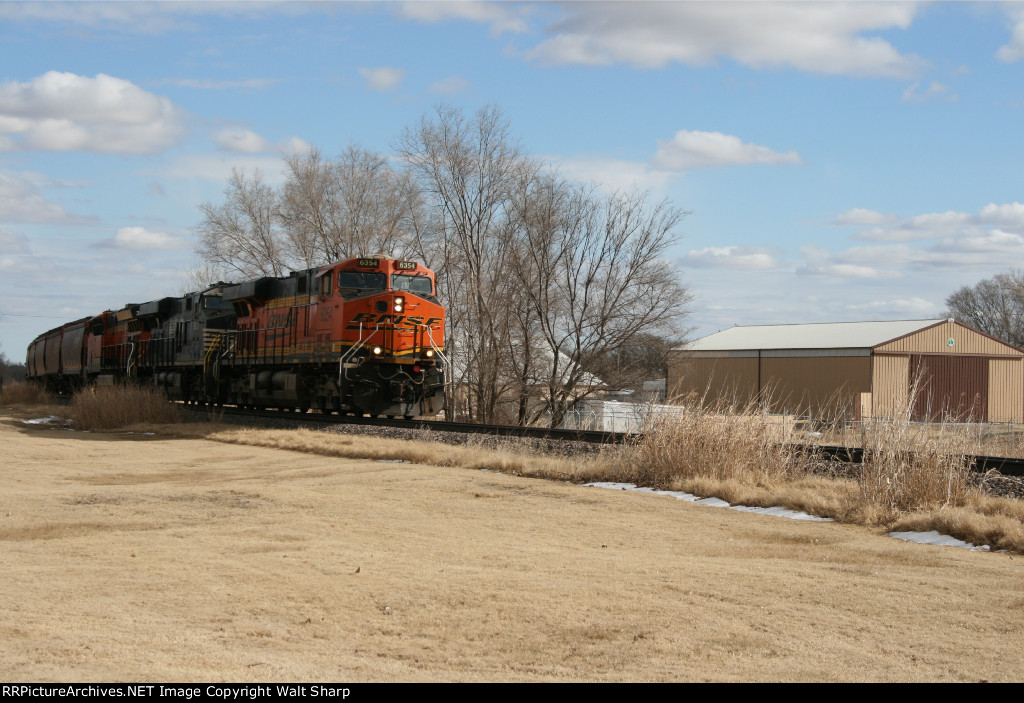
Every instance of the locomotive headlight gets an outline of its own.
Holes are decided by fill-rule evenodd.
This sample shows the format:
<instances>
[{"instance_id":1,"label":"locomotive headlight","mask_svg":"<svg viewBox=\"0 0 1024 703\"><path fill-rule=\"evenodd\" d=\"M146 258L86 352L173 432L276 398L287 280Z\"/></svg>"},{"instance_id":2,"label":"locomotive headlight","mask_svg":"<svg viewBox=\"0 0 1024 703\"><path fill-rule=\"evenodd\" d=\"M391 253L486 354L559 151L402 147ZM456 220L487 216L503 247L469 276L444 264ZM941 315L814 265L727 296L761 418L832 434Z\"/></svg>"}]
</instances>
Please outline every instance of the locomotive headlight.
<instances>
[{"instance_id":1,"label":"locomotive headlight","mask_svg":"<svg viewBox=\"0 0 1024 703\"><path fill-rule=\"evenodd\" d=\"M404 305L404 297L398 295L394 300L394 312L398 313L402 312Z\"/></svg>"},{"instance_id":2,"label":"locomotive headlight","mask_svg":"<svg viewBox=\"0 0 1024 703\"><path fill-rule=\"evenodd\" d=\"M374 355L379 355L383 352L382 347L378 346L374 346L372 350Z\"/></svg>"},{"instance_id":3,"label":"locomotive headlight","mask_svg":"<svg viewBox=\"0 0 1024 703\"><path fill-rule=\"evenodd\" d=\"M428 349L427 351L426 349L425 355L427 358L431 358L435 355L432 349Z\"/></svg>"}]
</instances>

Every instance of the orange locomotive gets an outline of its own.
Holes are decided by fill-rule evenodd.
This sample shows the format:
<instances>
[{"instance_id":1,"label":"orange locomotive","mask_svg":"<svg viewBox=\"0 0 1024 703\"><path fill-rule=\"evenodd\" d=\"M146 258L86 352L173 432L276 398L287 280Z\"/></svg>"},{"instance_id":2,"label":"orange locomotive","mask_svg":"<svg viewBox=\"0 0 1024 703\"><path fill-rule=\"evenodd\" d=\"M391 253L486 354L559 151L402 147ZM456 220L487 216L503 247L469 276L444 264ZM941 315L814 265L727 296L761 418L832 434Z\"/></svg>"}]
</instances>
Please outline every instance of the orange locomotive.
<instances>
[{"instance_id":1,"label":"orange locomotive","mask_svg":"<svg viewBox=\"0 0 1024 703\"><path fill-rule=\"evenodd\" d=\"M206 355L220 362L220 392L241 405L287 405L395 416L434 415L444 406L443 354L445 310L437 301L435 274L416 262L381 258L356 258L321 268L298 272L283 278L265 278L223 289L223 299L233 305L236 316L236 330L211 336Z\"/></svg>"},{"instance_id":2,"label":"orange locomotive","mask_svg":"<svg viewBox=\"0 0 1024 703\"><path fill-rule=\"evenodd\" d=\"M79 321L40 335L29 348L29 375L56 387L73 387L89 381L133 378L165 389L169 397L189 401L400 416L434 415L444 407L444 339L445 311L436 298L435 274L416 262L375 257L353 259L280 277L267 277L239 284L221 284L178 298L165 298ZM32 365L58 347L60 354L53 364Z\"/></svg>"}]
</instances>

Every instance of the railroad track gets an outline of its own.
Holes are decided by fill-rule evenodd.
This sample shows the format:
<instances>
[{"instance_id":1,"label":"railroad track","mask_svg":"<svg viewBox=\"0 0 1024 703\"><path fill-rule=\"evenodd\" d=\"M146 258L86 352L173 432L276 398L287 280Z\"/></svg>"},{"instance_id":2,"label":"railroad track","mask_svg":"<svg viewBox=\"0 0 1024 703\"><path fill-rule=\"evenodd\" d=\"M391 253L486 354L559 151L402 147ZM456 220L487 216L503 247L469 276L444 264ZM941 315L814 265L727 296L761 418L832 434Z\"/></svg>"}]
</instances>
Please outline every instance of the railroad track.
<instances>
[{"instance_id":1,"label":"railroad track","mask_svg":"<svg viewBox=\"0 0 1024 703\"><path fill-rule=\"evenodd\" d=\"M235 417L249 417L259 419L286 420L313 425L347 424L369 426L380 426L416 430L426 430L434 432L449 432L568 441L579 441L602 444L620 444L637 439L640 435L624 433L482 424L429 420L411 420L345 415L330 415L269 410L249 410L231 407L181 406L186 410L207 414L223 414Z\"/></svg>"},{"instance_id":2,"label":"railroad track","mask_svg":"<svg viewBox=\"0 0 1024 703\"><path fill-rule=\"evenodd\" d=\"M975 473L985 473L993 470L1007 476L1013 476L1024 477L1024 459L978 455L968 455L966 459ZM825 457L835 461L854 463L862 463L864 452L863 448L859 447L823 446L819 447Z\"/></svg>"},{"instance_id":3,"label":"railroad track","mask_svg":"<svg viewBox=\"0 0 1024 703\"><path fill-rule=\"evenodd\" d=\"M480 424L430 420L413 420L276 411L249 410L231 407L211 407L182 406L187 410L207 414L223 414L243 418L282 420L311 425L328 425L347 424L369 426L377 426L436 432L453 432L564 441L578 441L602 444L624 444L642 439L642 435L629 433ZM1024 459L977 455L966 457L974 472L983 473L993 470L1007 476L1024 477ZM823 457L835 461L850 463L862 463L864 451L861 447L818 445Z\"/></svg>"}]
</instances>

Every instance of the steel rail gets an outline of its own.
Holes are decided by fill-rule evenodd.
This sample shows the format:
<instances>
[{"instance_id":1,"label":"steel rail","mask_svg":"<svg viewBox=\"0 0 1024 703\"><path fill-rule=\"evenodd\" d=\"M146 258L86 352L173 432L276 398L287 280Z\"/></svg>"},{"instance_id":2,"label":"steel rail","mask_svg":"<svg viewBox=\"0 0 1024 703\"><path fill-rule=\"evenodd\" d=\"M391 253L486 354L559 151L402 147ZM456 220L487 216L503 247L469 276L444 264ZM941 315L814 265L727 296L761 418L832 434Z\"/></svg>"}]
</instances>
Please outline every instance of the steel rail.
<instances>
[{"instance_id":1,"label":"steel rail","mask_svg":"<svg viewBox=\"0 0 1024 703\"><path fill-rule=\"evenodd\" d=\"M1008 476L1024 476L1024 459L981 455L966 455L964 459L973 472L981 473L995 471ZM864 449L860 447L846 447L840 446L818 445L819 449L824 457L837 461L852 463L862 463L864 458Z\"/></svg>"},{"instance_id":2,"label":"steel rail","mask_svg":"<svg viewBox=\"0 0 1024 703\"><path fill-rule=\"evenodd\" d=\"M225 413L233 416L295 421L313 424L347 424L445 432L455 432L566 441L579 441L604 444L620 444L636 440L640 435L624 433L584 430L499 425L429 420L411 420L349 415L333 415L272 410L250 410L221 406L203 406L183 405L183 409L203 413Z\"/></svg>"}]
</instances>

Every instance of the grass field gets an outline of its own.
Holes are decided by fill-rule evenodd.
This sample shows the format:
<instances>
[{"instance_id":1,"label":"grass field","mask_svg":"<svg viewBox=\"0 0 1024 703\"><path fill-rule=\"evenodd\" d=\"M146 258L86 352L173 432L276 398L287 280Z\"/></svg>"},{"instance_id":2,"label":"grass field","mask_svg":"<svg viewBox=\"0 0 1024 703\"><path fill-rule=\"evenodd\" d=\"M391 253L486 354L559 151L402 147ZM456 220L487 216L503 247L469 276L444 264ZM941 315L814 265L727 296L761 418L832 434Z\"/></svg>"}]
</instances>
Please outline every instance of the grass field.
<instances>
[{"instance_id":1,"label":"grass field","mask_svg":"<svg viewBox=\"0 0 1024 703\"><path fill-rule=\"evenodd\" d=\"M182 426L178 436L71 432L27 425L8 417L0 422L4 458L0 479L0 563L6 584L0 592L0 678L7 681L192 680L498 681L549 680L858 680L1011 681L1024 679L1024 598L1020 591L1024 562L1017 556L901 543L864 526L805 523L698 506L671 499L467 468L337 457L191 438ZM348 437L349 447L375 449L361 437Z\"/></svg>"}]
</instances>

